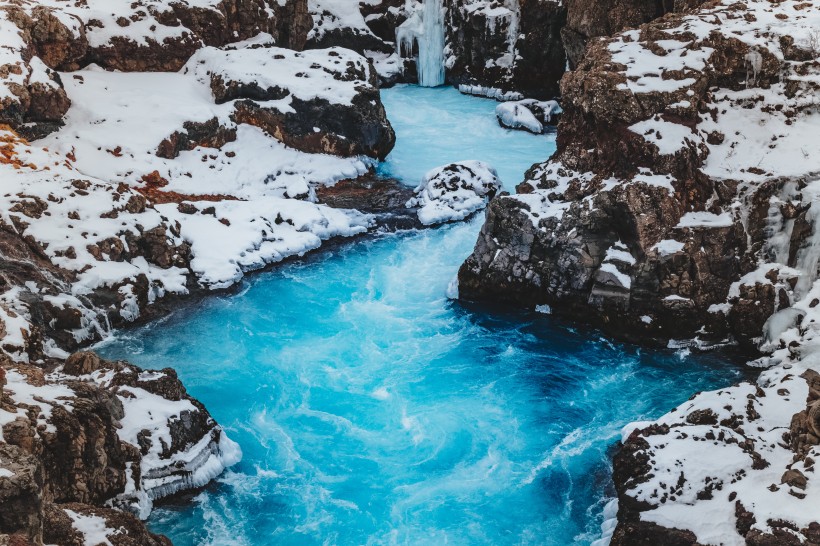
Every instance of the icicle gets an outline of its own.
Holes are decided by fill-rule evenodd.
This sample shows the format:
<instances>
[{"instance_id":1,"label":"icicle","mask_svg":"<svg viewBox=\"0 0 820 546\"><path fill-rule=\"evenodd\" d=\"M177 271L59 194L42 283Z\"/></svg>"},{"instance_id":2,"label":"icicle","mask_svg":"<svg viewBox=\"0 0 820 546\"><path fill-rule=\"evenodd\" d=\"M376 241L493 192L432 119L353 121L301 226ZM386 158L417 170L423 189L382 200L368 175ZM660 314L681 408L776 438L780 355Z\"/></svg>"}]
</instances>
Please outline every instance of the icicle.
<instances>
[{"instance_id":1,"label":"icicle","mask_svg":"<svg viewBox=\"0 0 820 546\"><path fill-rule=\"evenodd\" d=\"M758 76L762 68L763 61L763 57L757 47L753 46L745 56L745 60L747 64L747 68L746 87L755 86L757 83ZM750 79L749 69L751 69L751 77Z\"/></svg>"},{"instance_id":2,"label":"icicle","mask_svg":"<svg viewBox=\"0 0 820 546\"><path fill-rule=\"evenodd\" d=\"M408 3L407 9L412 11L408 19L396 29L396 39L397 49L400 56L408 56L413 54L414 46L418 46L418 54L416 62L420 85L426 87L432 87L443 85L445 81L445 62L444 53L445 37L443 0L425 0L421 10L413 10Z\"/></svg>"},{"instance_id":3,"label":"icicle","mask_svg":"<svg viewBox=\"0 0 820 546\"><path fill-rule=\"evenodd\" d=\"M511 13L509 22L507 39L508 45L508 52L511 56L514 62L516 54L516 47L518 38L520 22L520 9L519 0L511 0L509 8Z\"/></svg>"}]
</instances>

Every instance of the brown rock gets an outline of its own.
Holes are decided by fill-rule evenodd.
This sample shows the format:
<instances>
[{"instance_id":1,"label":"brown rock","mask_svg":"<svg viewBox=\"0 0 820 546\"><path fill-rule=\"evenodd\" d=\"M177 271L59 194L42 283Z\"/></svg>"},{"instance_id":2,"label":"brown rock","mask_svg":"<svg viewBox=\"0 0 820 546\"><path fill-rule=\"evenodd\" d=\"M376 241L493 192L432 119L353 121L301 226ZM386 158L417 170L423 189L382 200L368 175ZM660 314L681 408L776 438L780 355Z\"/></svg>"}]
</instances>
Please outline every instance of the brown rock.
<instances>
[{"instance_id":1,"label":"brown rock","mask_svg":"<svg viewBox=\"0 0 820 546\"><path fill-rule=\"evenodd\" d=\"M98 370L102 367L102 361L96 353L92 352L78 352L68 357L65 362L63 370L64 373L75 376L86 375Z\"/></svg>"}]
</instances>

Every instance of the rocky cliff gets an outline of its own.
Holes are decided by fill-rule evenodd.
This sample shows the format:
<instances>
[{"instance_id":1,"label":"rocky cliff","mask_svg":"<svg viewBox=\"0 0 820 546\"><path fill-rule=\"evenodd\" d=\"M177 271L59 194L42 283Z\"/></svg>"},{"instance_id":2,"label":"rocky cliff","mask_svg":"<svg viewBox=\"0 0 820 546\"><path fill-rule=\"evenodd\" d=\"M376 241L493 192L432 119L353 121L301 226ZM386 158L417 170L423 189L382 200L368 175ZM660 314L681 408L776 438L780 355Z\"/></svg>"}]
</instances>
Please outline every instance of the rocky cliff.
<instances>
[{"instance_id":1,"label":"rocky cliff","mask_svg":"<svg viewBox=\"0 0 820 546\"><path fill-rule=\"evenodd\" d=\"M444 57L448 84L476 86L540 98L552 98L558 94L558 83L565 69L566 61L561 33L568 13L563 3L553 0L443 0L441 19L445 35ZM309 8L314 24L307 41L307 48L339 46L355 50L373 61L384 83L418 82L416 62L420 47L417 40L400 52L397 43L397 31L404 25L411 34L419 34L424 12L422 0L395 0L361 1L357 10L344 0L311 0ZM416 38L427 39L420 34Z\"/></svg>"},{"instance_id":2,"label":"rocky cliff","mask_svg":"<svg viewBox=\"0 0 820 546\"><path fill-rule=\"evenodd\" d=\"M454 0L449 6L447 14L448 81L457 84L475 85L520 93L526 96L546 99L556 97L559 91L558 84L565 69L566 59L560 33L566 22L566 8L559 2L551 0L520 0L494 1Z\"/></svg>"}]
</instances>

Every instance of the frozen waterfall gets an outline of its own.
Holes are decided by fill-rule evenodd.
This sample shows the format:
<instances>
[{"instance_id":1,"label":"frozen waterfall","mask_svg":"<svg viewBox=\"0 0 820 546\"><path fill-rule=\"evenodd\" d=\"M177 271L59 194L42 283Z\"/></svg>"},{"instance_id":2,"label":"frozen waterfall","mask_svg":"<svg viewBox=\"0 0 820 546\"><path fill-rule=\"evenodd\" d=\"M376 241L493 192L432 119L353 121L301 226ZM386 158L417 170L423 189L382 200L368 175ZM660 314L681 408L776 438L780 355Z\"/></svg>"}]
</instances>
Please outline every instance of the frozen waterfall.
<instances>
[{"instance_id":1,"label":"frozen waterfall","mask_svg":"<svg viewBox=\"0 0 820 546\"><path fill-rule=\"evenodd\" d=\"M412 56L417 46L416 62L420 86L425 87L436 87L445 83L444 51L445 33L443 0L423 0L423 6L408 1L406 9L411 15L396 31L396 42L399 54L403 56Z\"/></svg>"}]
</instances>

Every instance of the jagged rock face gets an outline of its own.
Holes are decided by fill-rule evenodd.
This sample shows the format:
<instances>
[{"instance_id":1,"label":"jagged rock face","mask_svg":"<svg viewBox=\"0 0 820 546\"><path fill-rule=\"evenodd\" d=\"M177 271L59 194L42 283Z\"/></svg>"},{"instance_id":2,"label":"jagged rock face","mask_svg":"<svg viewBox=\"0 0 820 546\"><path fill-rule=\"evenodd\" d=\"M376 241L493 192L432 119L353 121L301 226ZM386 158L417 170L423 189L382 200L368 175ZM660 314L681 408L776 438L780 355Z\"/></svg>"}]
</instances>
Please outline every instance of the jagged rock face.
<instances>
[{"instance_id":1,"label":"jagged rock face","mask_svg":"<svg viewBox=\"0 0 820 546\"><path fill-rule=\"evenodd\" d=\"M518 91L529 97L552 98L558 94L558 83L563 75L566 61L559 31L565 23L566 10L561 3L550 0L519 0L512 2L477 2L473 0L454 0L448 3L447 22L448 53L452 60L447 73L448 81L457 84L476 84L487 87Z\"/></svg>"},{"instance_id":2,"label":"jagged rock face","mask_svg":"<svg viewBox=\"0 0 820 546\"><path fill-rule=\"evenodd\" d=\"M363 54L367 51L392 54L393 48L391 44L395 38L395 28L403 19L398 13L400 7L404 4L404 0L388 0L373 3L367 2L328 0L309 0L308 5L313 27L309 31L306 46L311 49L323 49L331 47L340 47L350 49Z\"/></svg>"},{"instance_id":3,"label":"jagged rock face","mask_svg":"<svg viewBox=\"0 0 820 546\"><path fill-rule=\"evenodd\" d=\"M71 31L46 9L42 7L36 8L29 13L19 7L11 5L0 5L0 28L3 33L3 54L0 58L0 123L24 130L30 136L40 136L54 130L60 126L60 121L70 106L70 101L67 96L57 73L52 70L37 55L41 53L50 61L60 63L77 53L68 41Z\"/></svg>"},{"instance_id":4,"label":"jagged rock face","mask_svg":"<svg viewBox=\"0 0 820 546\"><path fill-rule=\"evenodd\" d=\"M592 43L579 67L562 79L563 105L557 152L549 162L534 167L518 189L519 195L499 198L491 206L475 251L460 270L461 298L511 302L528 307L548 303L556 312L590 321L617 335L637 339L699 336L719 341L730 336L753 345L769 316L803 296L797 280L810 252L807 246L814 165L791 169L793 178L775 176L792 162L784 159L799 142L780 142L802 132L788 127L813 121L802 100L816 92L803 75L807 69L797 53L784 54L784 44L793 47L787 36L772 35L763 46L743 41L734 30L745 26L749 36L765 35L767 19L778 20L762 3L749 4L754 13L748 17L743 6L711 3L696 15L670 14L637 30ZM743 145L745 125L753 123L773 128L759 133L761 154ZM803 13L792 15L798 28L811 22Z\"/></svg>"},{"instance_id":5,"label":"jagged rock face","mask_svg":"<svg viewBox=\"0 0 820 546\"><path fill-rule=\"evenodd\" d=\"M43 524L42 518L43 502L42 496L43 472L41 463L35 457L16 446L0 442L0 506L0 542L4 535L11 535L11 540L18 540L25 544L29 542L36 543L42 540Z\"/></svg>"}]
</instances>

